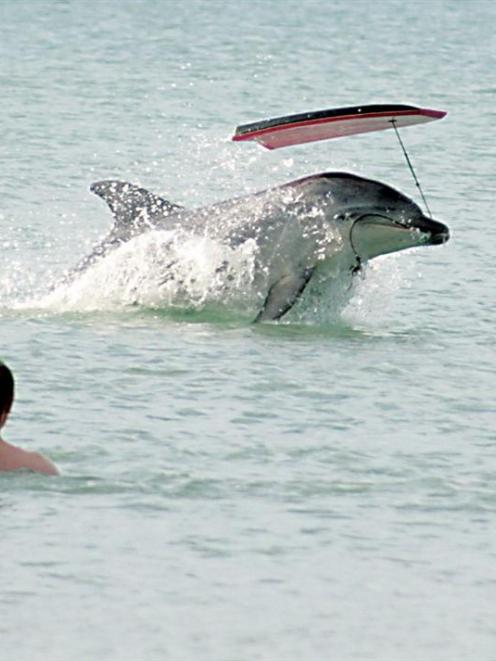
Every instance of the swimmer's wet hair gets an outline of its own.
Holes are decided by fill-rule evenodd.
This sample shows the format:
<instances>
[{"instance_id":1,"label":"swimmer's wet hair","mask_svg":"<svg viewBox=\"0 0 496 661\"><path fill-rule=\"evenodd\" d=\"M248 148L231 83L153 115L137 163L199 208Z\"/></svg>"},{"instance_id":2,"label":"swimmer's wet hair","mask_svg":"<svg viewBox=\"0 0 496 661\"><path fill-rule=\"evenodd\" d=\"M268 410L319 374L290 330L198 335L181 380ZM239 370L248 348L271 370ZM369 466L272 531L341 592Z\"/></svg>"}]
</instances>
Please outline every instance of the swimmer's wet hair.
<instances>
[{"instance_id":1,"label":"swimmer's wet hair","mask_svg":"<svg viewBox=\"0 0 496 661\"><path fill-rule=\"evenodd\" d=\"M14 379L11 370L4 364L0 360L0 415L9 413L12 405L14 394Z\"/></svg>"}]
</instances>

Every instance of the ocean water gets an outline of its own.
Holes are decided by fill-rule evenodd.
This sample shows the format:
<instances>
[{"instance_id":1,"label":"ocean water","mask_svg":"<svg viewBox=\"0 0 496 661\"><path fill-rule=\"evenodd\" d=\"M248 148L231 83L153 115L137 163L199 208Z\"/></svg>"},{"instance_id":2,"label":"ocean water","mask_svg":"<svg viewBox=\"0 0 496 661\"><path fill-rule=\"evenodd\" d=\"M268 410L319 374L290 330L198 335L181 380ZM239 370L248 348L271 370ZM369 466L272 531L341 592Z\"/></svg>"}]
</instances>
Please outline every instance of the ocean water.
<instances>
[{"instance_id":1,"label":"ocean water","mask_svg":"<svg viewBox=\"0 0 496 661\"><path fill-rule=\"evenodd\" d=\"M58 479L24 473L0 475L2 545L0 647L2 660L63 661L68 659L217 661L262 660L490 661L496 658L496 519L495 226L492 212L495 194L496 8L484 0L436 0L430 2L315 0L162 0L4 0L0 5L1 206L0 357L16 372L17 398L3 438L49 455L62 471ZM434 216L449 225L453 239L444 246L408 251L374 261L342 310L323 294L302 317L255 326L241 304L226 299L211 285L214 262L223 258L221 246L191 241L180 246L191 288L184 299L165 297L156 284L163 258L160 237L146 237L65 287L63 277L111 227L111 213L88 189L93 181L111 178L132 181L187 207L203 205L322 171L345 170L384 181L419 198L393 134L386 132L268 152L255 145L230 142L236 124L312 109L381 102L408 103L449 111L442 121L402 132ZM250 254L231 255L237 292L249 286Z\"/></svg>"}]
</instances>

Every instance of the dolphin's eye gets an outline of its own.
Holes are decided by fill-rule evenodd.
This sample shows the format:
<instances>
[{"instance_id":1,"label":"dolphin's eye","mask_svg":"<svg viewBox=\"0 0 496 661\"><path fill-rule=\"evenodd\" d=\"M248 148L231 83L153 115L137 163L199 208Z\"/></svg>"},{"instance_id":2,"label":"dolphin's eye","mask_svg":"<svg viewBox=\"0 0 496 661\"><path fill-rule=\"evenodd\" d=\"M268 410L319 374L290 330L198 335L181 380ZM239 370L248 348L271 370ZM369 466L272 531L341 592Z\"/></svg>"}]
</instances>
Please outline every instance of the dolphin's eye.
<instances>
[{"instance_id":1,"label":"dolphin's eye","mask_svg":"<svg viewBox=\"0 0 496 661\"><path fill-rule=\"evenodd\" d=\"M344 213L338 213L333 216L333 219L338 222L345 222L347 219L347 215Z\"/></svg>"}]
</instances>

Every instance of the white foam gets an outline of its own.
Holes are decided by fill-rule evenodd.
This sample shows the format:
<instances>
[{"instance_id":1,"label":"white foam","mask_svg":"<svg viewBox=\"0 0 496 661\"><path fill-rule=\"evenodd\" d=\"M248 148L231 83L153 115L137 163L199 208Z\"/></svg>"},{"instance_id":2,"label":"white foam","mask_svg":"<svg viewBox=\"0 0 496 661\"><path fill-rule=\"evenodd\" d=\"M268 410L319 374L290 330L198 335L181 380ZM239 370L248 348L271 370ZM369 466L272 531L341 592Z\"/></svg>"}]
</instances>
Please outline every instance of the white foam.
<instances>
[{"instance_id":1,"label":"white foam","mask_svg":"<svg viewBox=\"0 0 496 661\"><path fill-rule=\"evenodd\" d=\"M178 231L154 231L134 238L105 257L67 283L61 285L36 302L30 301L26 305L58 312L75 311L85 312L116 309L131 305L138 305L154 308L176 307L200 309L211 304L228 307L245 306L251 296L254 271L255 245L254 241L247 241L235 250L208 238L188 235Z\"/></svg>"}]
</instances>

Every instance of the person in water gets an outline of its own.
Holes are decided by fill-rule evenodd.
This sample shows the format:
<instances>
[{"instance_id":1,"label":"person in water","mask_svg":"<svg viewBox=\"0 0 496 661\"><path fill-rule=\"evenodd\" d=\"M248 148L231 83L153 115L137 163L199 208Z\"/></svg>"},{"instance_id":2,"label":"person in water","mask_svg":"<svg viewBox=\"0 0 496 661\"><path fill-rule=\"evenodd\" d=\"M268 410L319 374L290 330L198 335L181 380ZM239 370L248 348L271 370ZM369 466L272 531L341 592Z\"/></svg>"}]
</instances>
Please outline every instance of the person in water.
<instances>
[{"instance_id":1,"label":"person in water","mask_svg":"<svg viewBox=\"0 0 496 661\"><path fill-rule=\"evenodd\" d=\"M30 470L36 472L51 475L57 475L58 471L54 464L49 460L37 452L27 451L6 442L0 437L0 471L12 471L22 469ZM14 398L14 379L11 370L4 364L0 361L0 431L5 424L11 409Z\"/></svg>"}]
</instances>

